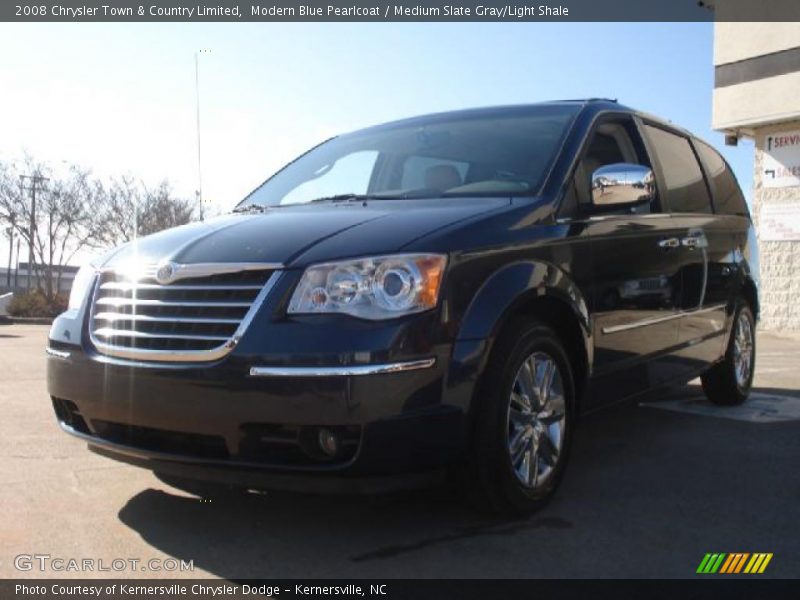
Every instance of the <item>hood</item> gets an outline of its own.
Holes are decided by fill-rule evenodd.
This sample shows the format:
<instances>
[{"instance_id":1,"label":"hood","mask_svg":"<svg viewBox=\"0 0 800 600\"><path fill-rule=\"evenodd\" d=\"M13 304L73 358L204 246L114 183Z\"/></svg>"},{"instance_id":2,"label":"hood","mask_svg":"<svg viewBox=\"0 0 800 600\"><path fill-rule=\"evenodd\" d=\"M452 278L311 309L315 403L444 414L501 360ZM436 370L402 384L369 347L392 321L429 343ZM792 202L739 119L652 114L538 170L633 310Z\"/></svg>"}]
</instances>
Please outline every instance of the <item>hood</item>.
<instances>
[{"instance_id":1,"label":"hood","mask_svg":"<svg viewBox=\"0 0 800 600\"><path fill-rule=\"evenodd\" d=\"M510 205L509 198L481 198L463 199L447 198L432 200L388 200L335 204L304 205L279 207L255 214L233 214L160 232L132 242L111 255L103 266L113 266L130 262L155 263L167 259L181 263L232 262L258 262L281 263L289 267L339 258L396 252L414 240L457 222Z\"/></svg>"}]
</instances>

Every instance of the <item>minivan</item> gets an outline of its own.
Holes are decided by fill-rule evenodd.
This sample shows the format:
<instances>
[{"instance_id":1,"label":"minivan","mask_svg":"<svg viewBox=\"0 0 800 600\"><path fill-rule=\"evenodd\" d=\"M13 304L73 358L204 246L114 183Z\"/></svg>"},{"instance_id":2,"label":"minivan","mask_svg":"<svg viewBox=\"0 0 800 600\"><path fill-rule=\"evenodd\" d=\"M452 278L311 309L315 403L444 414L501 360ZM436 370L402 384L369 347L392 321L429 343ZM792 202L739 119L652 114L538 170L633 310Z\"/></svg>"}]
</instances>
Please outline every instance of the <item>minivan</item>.
<instances>
[{"instance_id":1,"label":"minivan","mask_svg":"<svg viewBox=\"0 0 800 600\"><path fill-rule=\"evenodd\" d=\"M228 215L156 233L120 247L82 268L74 282L68 310L54 321L48 343L48 388L59 424L99 454L149 469L168 484L204 496L247 490L285 490L314 493L378 492L457 481L482 506L504 513L529 513L551 497L563 475L579 415L699 376L709 401L723 406L744 402L751 388L755 361L755 324L759 312L753 227L742 192L728 164L712 146L670 123L607 100L593 99L455 111L406 119L335 137L303 154L257 187Z\"/></svg>"}]
</instances>

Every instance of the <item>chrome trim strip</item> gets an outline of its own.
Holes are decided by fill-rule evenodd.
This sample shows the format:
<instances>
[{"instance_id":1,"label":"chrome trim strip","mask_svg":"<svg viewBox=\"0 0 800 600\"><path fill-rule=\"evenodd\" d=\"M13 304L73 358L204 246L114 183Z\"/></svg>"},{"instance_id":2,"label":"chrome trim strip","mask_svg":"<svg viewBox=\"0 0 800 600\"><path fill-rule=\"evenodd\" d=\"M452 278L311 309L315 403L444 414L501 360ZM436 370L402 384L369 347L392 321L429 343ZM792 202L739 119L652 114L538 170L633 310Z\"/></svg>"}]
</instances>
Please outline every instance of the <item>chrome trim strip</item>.
<instances>
[{"instance_id":1,"label":"chrome trim strip","mask_svg":"<svg viewBox=\"0 0 800 600\"><path fill-rule=\"evenodd\" d=\"M219 274L225 274L255 270L266 270L277 271L285 268L282 263L234 262L230 263L172 263L174 269L170 279L171 282L187 278L204 277ZM170 261L163 261L153 265L147 265L145 270L136 273L136 269L132 269L133 279L153 278L159 266ZM124 274L126 270L124 266L114 266L101 269L102 272L115 271Z\"/></svg>"},{"instance_id":2,"label":"chrome trim strip","mask_svg":"<svg viewBox=\"0 0 800 600\"><path fill-rule=\"evenodd\" d=\"M231 338L223 344L210 350L186 350L182 351L124 348L104 343L98 340L90 329L90 339L96 349L102 354L113 357L137 361L170 362L181 362L185 363L198 362L211 362L222 358L230 353L237 345L266 298L279 278L281 271L275 270L271 274L240 323ZM96 287L92 301L92 306L94 306L99 287ZM259 263L261 269L265 270L271 268L265 263Z\"/></svg>"},{"instance_id":3,"label":"chrome trim strip","mask_svg":"<svg viewBox=\"0 0 800 600\"><path fill-rule=\"evenodd\" d=\"M688 311L684 311L662 317L651 318L615 326L603 327L601 330L603 334L611 334L665 322L676 319L703 313L710 312L725 308L727 304L721 304L701 309Z\"/></svg>"},{"instance_id":4,"label":"chrome trim strip","mask_svg":"<svg viewBox=\"0 0 800 600\"><path fill-rule=\"evenodd\" d=\"M173 285L147 284L132 282L107 282L102 284L99 288L123 291L144 290L156 290L169 291L173 290L186 291L207 291L205 290L217 291L260 290L262 286L256 285Z\"/></svg>"},{"instance_id":5,"label":"chrome trim strip","mask_svg":"<svg viewBox=\"0 0 800 600\"><path fill-rule=\"evenodd\" d=\"M175 270L171 278L172 282L182 279L208 276L254 270L278 270L283 268L283 265L279 263L195 263L187 264L175 263Z\"/></svg>"},{"instance_id":6,"label":"chrome trim strip","mask_svg":"<svg viewBox=\"0 0 800 600\"><path fill-rule=\"evenodd\" d=\"M205 307L240 308L249 307L250 303L244 302L240 303L234 302L176 302L156 300L135 299L131 298L104 297L95 300L94 305L126 306L130 305L145 306L172 306L195 307Z\"/></svg>"},{"instance_id":7,"label":"chrome trim strip","mask_svg":"<svg viewBox=\"0 0 800 600\"><path fill-rule=\"evenodd\" d=\"M249 375L255 377L333 377L356 376L395 373L430 368L435 364L436 358L430 358L412 361L381 364L354 365L330 367L285 367L275 366L251 367Z\"/></svg>"},{"instance_id":8,"label":"chrome trim strip","mask_svg":"<svg viewBox=\"0 0 800 600\"><path fill-rule=\"evenodd\" d=\"M93 315L93 320L108 321L134 321L157 322L180 323L228 324L239 324L241 319L233 319L202 317L171 317L155 316L139 314L131 314L111 312L101 312Z\"/></svg>"},{"instance_id":9,"label":"chrome trim strip","mask_svg":"<svg viewBox=\"0 0 800 600\"><path fill-rule=\"evenodd\" d=\"M217 341L225 341L229 338L226 336L212 336L198 335L155 333L142 332L131 330L117 329L106 327L93 330L94 335L102 337L120 337L150 339L175 339Z\"/></svg>"},{"instance_id":10,"label":"chrome trim strip","mask_svg":"<svg viewBox=\"0 0 800 600\"><path fill-rule=\"evenodd\" d=\"M638 328L658 324L683 317L683 313L675 313L662 317L651 318L615 326L605 327L602 328L602 334L611 334Z\"/></svg>"},{"instance_id":11,"label":"chrome trim strip","mask_svg":"<svg viewBox=\"0 0 800 600\"><path fill-rule=\"evenodd\" d=\"M45 348L46 355L63 360L66 360L70 358L71 354L70 352L57 350L50 347Z\"/></svg>"}]
</instances>

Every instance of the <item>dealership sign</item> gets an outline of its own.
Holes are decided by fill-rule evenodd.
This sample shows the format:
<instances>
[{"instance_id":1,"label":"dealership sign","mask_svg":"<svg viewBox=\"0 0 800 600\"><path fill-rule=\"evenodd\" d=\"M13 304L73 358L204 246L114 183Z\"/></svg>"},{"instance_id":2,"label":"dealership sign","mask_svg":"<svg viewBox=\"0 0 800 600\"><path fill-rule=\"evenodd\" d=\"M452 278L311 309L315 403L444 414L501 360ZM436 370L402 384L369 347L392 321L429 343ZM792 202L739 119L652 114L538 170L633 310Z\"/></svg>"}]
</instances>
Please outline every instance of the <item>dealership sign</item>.
<instances>
[{"instance_id":1,"label":"dealership sign","mask_svg":"<svg viewBox=\"0 0 800 600\"><path fill-rule=\"evenodd\" d=\"M800 186L800 130L772 134L767 136L764 150L763 171L762 175L763 186L768 188Z\"/></svg>"},{"instance_id":2,"label":"dealership sign","mask_svg":"<svg viewBox=\"0 0 800 600\"><path fill-rule=\"evenodd\" d=\"M764 241L800 241L800 204L794 202L785 204L763 204L760 209L759 218L759 238Z\"/></svg>"}]
</instances>

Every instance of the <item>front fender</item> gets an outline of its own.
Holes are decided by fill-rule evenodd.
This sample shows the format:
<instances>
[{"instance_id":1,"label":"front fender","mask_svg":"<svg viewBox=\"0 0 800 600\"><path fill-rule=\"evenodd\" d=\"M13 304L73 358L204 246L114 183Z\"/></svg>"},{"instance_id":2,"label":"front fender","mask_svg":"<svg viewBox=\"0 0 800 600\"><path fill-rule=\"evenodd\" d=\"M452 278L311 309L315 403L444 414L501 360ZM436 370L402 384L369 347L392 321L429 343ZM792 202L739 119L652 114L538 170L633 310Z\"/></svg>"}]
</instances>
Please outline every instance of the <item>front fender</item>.
<instances>
[{"instance_id":1,"label":"front fender","mask_svg":"<svg viewBox=\"0 0 800 600\"><path fill-rule=\"evenodd\" d=\"M509 264L492 274L480 288L466 310L454 344L447 382L446 402L459 407L466 413L470 412L472 395L486 366L494 340L507 321L526 304L539 298L545 297L558 301L574 315L580 329L589 369L592 363L591 323L587 304L581 292L566 272L545 261L525 261Z\"/></svg>"},{"instance_id":2,"label":"front fender","mask_svg":"<svg viewBox=\"0 0 800 600\"><path fill-rule=\"evenodd\" d=\"M508 265L497 271L481 286L466 311L456 341L493 338L516 308L537 297L548 296L564 303L579 321L587 345L590 335L590 321L587 304L580 290L566 273L552 264L541 261L525 261Z\"/></svg>"}]
</instances>

